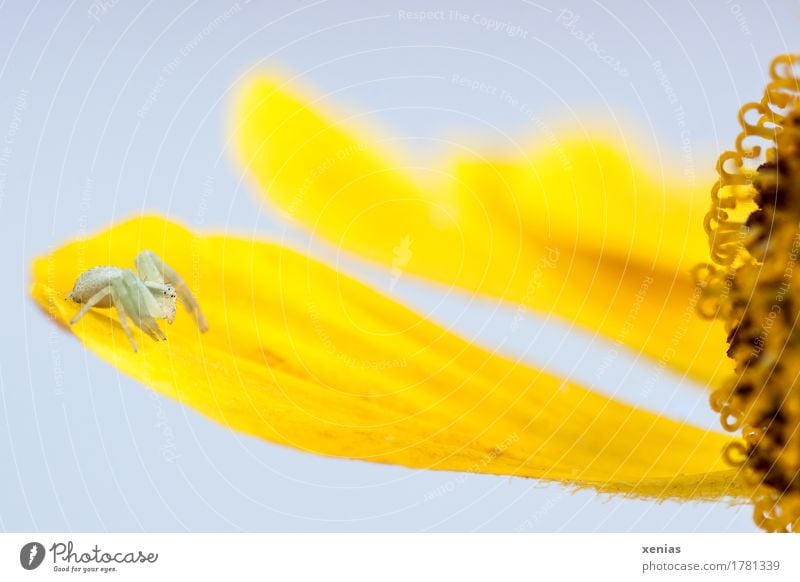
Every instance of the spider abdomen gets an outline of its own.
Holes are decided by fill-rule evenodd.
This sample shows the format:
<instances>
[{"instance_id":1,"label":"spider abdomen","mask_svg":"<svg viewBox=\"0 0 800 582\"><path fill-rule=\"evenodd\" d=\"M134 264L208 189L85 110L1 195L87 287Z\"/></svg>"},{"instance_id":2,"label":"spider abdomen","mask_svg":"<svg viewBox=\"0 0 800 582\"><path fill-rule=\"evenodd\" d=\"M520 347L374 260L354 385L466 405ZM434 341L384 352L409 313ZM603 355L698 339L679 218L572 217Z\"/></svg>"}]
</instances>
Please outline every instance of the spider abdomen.
<instances>
[{"instance_id":1,"label":"spider abdomen","mask_svg":"<svg viewBox=\"0 0 800 582\"><path fill-rule=\"evenodd\" d=\"M90 269L83 273L76 281L71 292L68 296L69 299L77 303L85 303L99 291L111 285L111 281L122 276L123 269L111 266L98 266ZM94 305L97 307L110 307L113 305L110 295Z\"/></svg>"}]
</instances>

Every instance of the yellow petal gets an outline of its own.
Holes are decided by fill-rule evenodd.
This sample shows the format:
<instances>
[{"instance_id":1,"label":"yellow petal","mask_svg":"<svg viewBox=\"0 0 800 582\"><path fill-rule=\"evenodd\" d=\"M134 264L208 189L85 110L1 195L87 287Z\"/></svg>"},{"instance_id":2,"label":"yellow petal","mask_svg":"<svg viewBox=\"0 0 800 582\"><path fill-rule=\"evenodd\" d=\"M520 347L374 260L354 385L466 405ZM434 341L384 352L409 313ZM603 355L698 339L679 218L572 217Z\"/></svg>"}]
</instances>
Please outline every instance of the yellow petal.
<instances>
[{"instance_id":1,"label":"yellow petal","mask_svg":"<svg viewBox=\"0 0 800 582\"><path fill-rule=\"evenodd\" d=\"M694 199L683 178L656 179L639 158L596 136L589 140L566 135L558 142L533 152L526 162L457 161L448 178L421 176L396 156L384 154L388 140L369 133L341 115L327 112L311 99L267 77L252 80L243 90L236 117L237 143L243 160L264 192L283 210L333 244L390 267L395 273L418 275L479 294L504 299L573 322L703 382L713 384L730 371L730 363L718 352L725 339L722 326L698 318L694 306L697 299L688 270L708 255L702 224L706 202Z\"/></svg>"},{"instance_id":2,"label":"yellow petal","mask_svg":"<svg viewBox=\"0 0 800 582\"><path fill-rule=\"evenodd\" d=\"M176 224L150 216L124 222L91 238L66 245L34 262L32 294L51 319L75 333L90 349L126 373L232 429L314 453L422 468L523 476L554 480L605 491L657 498L707 499L744 493L719 455L728 437L639 410L476 347L352 279L312 259L277 245L223 236L196 236ZM186 311L180 308L173 326L162 325L168 341L155 342L139 333L139 353L133 353L112 310L95 309L71 328L67 323L79 306L64 298L83 269L101 265L129 266L143 247L152 250L186 278L208 319L209 331L201 335Z\"/></svg>"}]
</instances>

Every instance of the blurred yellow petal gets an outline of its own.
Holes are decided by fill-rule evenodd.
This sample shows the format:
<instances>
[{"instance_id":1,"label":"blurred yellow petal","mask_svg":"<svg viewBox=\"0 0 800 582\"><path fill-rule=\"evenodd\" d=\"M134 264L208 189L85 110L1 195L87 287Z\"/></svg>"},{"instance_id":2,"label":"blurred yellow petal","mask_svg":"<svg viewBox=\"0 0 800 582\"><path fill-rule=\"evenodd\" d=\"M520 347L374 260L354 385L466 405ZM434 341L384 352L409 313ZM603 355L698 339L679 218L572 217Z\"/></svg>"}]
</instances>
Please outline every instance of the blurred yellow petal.
<instances>
[{"instance_id":1,"label":"blurred yellow petal","mask_svg":"<svg viewBox=\"0 0 800 582\"><path fill-rule=\"evenodd\" d=\"M745 490L719 456L726 436L645 412L476 347L352 279L312 259L277 245L226 236L196 236L176 224L152 216L127 221L88 239L68 244L34 262L32 294L45 312L57 323L74 332L88 348L131 376L232 429L309 452L413 467L535 477L616 493L655 498L708 499L743 495ZM163 327L169 340L160 343L138 336L139 352L134 354L112 310L94 310L72 328L66 324L79 307L64 298L81 272L96 265L130 266L137 252L149 247L186 278L207 317L210 331L201 335L186 311L180 308L174 325Z\"/></svg>"},{"instance_id":2,"label":"blurred yellow petal","mask_svg":"<svg viewBox=\"0 0 800 582\"><path fill-rule=\"evenodd\" d=\"M459 160L447 177L422 176L387 152L388 140L369 133L341 115L329 112L300 92L284 88L278 79L255 78L243 89L235 120L239 153L262 190L285 212L334 244L404 274L417 275L487 296L500 298L560 317L651 357L662 367L669 367L708 384L730 373L730 365L718 352L725 339L721 326L698 318L694 307L697 297L688 271L708 254L702 226L705 202L694 200L684 181L672 175L659 180L640 158L595 135L590 139L568 136L532 153L529 160L511 163Z\"/></svg>"}]
</instances>

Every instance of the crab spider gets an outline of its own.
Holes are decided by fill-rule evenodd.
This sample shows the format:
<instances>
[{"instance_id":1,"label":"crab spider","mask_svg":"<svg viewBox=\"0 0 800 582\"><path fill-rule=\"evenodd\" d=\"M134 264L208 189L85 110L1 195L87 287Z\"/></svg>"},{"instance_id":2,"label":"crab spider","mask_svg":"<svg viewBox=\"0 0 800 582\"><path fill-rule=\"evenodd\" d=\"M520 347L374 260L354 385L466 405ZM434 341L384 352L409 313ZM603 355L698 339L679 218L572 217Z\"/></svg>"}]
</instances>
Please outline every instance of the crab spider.
<instances>
[{"instance_id":1,"label":"crab spider","mask_svg":"<svg viewBox=\"0 0 800 582\"><path fill-rule=\"evenodd\" d=\"M135 259L136 273L129 269L110 266L93 267L80 275L67 298L82 305L81 310L69 321L72 326L94 307L115 307L122 327L134 350L137 351L137 346L128 324L128 318L154 340L166 340L165 336L156 323L155 319L165 319L171 324L176 314L176 300L180 300L190 312L201 332L206 332L208 328L206 321L195 298L182 278L156 255L148 250L142 250Z\"/></svg>"}]
</instances>

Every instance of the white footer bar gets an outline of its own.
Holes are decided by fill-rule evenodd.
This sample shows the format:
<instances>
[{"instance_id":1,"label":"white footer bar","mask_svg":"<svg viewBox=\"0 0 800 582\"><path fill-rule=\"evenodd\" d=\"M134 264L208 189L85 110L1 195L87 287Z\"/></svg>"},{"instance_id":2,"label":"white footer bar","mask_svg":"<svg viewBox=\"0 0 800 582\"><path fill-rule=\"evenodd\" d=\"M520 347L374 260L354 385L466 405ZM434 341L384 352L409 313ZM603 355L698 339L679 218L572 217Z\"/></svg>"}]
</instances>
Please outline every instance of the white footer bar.
<instances>
[{"instance_id":1,"label":"white footer bar","mask_svg":"<svg viewBox=\"0 0 800 582\"><path fill-rule=\"evenodd\" d=\"M249 580L391 581L414 582L425 580L485 580L612 579L616 581L637 580L742 580L763 581L800 580L800 538L792 535L737 534L313 534L79 534L44 533L38 534L0 534L0 580L152 580L220 579L239 582Z\"/></svg>"}]
</instances>

